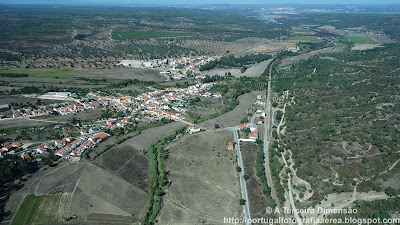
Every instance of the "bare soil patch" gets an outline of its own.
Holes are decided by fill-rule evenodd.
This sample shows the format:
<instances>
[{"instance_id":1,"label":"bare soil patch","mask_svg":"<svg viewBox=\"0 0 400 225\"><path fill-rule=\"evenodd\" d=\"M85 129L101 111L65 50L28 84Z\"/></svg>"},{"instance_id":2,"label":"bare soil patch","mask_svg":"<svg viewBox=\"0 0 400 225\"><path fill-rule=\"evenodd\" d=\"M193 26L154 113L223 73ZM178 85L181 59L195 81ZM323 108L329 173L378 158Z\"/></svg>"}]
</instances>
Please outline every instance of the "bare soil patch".
<instances>
[{"instance_id":1,"label":"bare soil patch","mask_svg":"<svg viewBox=\"0 0 400 225\"><path fill-rule=\"evenodd\" d=\"M131 146L136 149L141 150L146 150L150 144L157 140L162 138L170 133L175 131L181 127L185 125L185 124L177 122L173 122L160 127L156 127L144 130L141 134L123 142Z\"/></svg>"},{"instance_id":2,"label":"bare soil patch","mask_svg":"<svg viewBox=\"0 0 400 225\"><path fill-rule=\"evenodd\" d=\"M331 53L335 53L340 52L344 50L345 46L337 46L333 47L330 47L312 51L307 53L302 54L284 59L281 63L280 66L285 66L289 65L294 64L302 60L308 59L308 58L318 54Z\"/></svg>"},{"instance_id":3,"label":"bare soil patch","mask_svg":"<svg viewBox=\"0 0 400 225\"><path fill-rule=\"evenodd\" d=\"M96 69L89 70L75 71L71 76L91 78L106 79L118 80L127 79L137 79L147 81L163 82L167 79L158 72L162 71L158 69L138 68L114 68L116 69L108 70L100 69L96 70Z\"/></svg>"},{"instance_id":4,"label":"bare soil patch","mask_svg":"<svg viewBox=\"0 0 400 225\"><path fill-rule=\"evenodd\" d=\"M378 44L372 44L360 43L356 43L353 45L355 46L350 49L352 50L356 50L360 51L372 49L379 47L383 47L382 45Z\"/></svg>"},{"instance_id":5,"label":"bare soil patch","mask_svg":"<svg viewBox=\"0 0 400 225\"><path fill-rule=\"evenodd\" d=\"M238 180L238 175L235 168L237 166L235 152L226 150L226 140L233 138L231 132L225 131L214 133L204 133L204 132L186 136L169 146L169 157L165 162L166 168L170 171L167 177L171 182L171 186L166 190L166 194L163 198L163 206L160 214L158 218L160 224L174 224L223 223L223 217L240 217L242 214L242 208L239 204L240 194L240 188Z\"/></svg>"},{"instance_id":6,"label":"bare soil patch","mask_svg":"<svg viewBox=\"0 0 400 225\"><path fill-rule=\"evenodd\" d=\"M95 165L91 164L85 171L81 177L74 196L72 200L71 210L71 214L78 214L78 219L80 218L85 221L89 214L96 213L104 213L104 207L109 205L108 211L113 212L117 215L132 215L137 219L141 220L146 210L146 205L147 193L117 176ZM92 205L96 203L96 202L102 205Z\"/></svg>"},{"instance_id":7,"label":"bare soil patch","mask_svg":"<svg viewBox=\"0 0 400 225\"><path fill-rule=\"evenodd\" d=\"M232 76L237 77L245 76L246 77L257 77L261 75L271 61L271 59L249 66L247 70L243 73L237 68L231 68L227 69L221 68L216 68L211 70L205 71L202 72L203 75L207 75L211 76L215 75L224 76L230 72Z\"/></svg>"},{"instance_id":8,"label":"bare soil patch","mask_svg":"<svg viewBox=\"0 0 400 225\"><path fill-rule=\"evenodd\" d=\"M147 191L149 183L150 170L149 169L149 162L147 156L144 155L143 152L136 149L130 145L131 143L127 141L113 147L103 154L97 158L96 157L95 163L101 167L118 175L128 182L138 187L143 191Z\"/></svg>"}]
</instances>

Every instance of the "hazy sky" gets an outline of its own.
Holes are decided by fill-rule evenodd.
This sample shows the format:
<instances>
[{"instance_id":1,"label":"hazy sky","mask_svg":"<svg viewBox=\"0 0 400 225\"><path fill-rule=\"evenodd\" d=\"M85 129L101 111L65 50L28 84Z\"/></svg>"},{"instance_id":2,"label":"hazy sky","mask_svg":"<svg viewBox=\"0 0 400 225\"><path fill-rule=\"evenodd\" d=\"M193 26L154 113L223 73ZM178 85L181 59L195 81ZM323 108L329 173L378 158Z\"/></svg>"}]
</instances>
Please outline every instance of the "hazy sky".
<instances>
[{"instance_id":1,"label":"hazy sky","mask_svg":"<svg viewBox=\"0 0 400 225\"><path fill-rule=\"evenodd\" d=\"M280 1L272 0L114 0L116 1L110 0L0 0L0 3L7 4L105 4L109 3L114 4L286 4L290 3L303 4L364 4L400 4L400 0L278 0Z\"/></svg>"}]
</instances>

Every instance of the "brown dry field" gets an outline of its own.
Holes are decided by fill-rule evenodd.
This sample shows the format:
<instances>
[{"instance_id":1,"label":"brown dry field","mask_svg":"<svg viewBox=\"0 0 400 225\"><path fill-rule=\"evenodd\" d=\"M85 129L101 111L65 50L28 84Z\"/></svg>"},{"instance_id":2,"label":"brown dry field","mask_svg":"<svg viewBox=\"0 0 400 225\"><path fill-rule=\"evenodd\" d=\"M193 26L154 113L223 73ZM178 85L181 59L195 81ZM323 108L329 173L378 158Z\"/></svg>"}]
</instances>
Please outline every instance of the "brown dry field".
<instances>
[{"instance_id":1,"label":"brown dry field","mask_svg":"<svg viewBox=\"0 0 400 225\"><path fill-rule=\"evenodd\" d=\"M217 68L202 72L203 75L207 75L211 76L215 75L224 76L228 73L230 72L232 76L237 77L245 76L246 77L257 77L261 75L272 60L271 58L270 60L266 60L262 62L249 66L249 68L243 73L240 72L240 69L236 68L231 68L227 69L221 68Z\"/></svg>"},{"instance_id":2,"label":"brown dry field","mask_svg":"<svg viewBox=\"0 0 400 225\"><path fill-rule=\"evenodd\" d=\"M13 89L19 89L21 88L15 87L1 86L0 87L0 91L12 90Z\"/></svg>"},{"instance_id":3,"label":"brown dry field","mask_svg":"<svg viewBox=\"0 0 400 225\"><path fill-rule=\"evenodd\" d=\"M295 56L290 57L283 60L282 61L280 65L281 66L285 66L297 63L298 62L301 60L304 60L309 58L313 56L318 54L331 53L335 53L342 52L345 48L345 46L336 46L334 47L329 47L317 50L312 51L304 54L302 54Z\"/></svg>"},{"instance_id":4,"label":"brown dry field","mask_svg":"<svg viewBox=\"0 0 400 225\"><path fill-rule=\"evenodd\" d=\"M231 42L216 41L204 40L184 40L182 46L189 48L192 48L198 51L203 51L207 53L219 55L227 54L225 53L228 51L237 53L241 53L245 54L245 50L265 43L269 41L268 39L264 38L258 38L250 37L236 40Z\"/></svg>"},{"instance_id":5,"label":"brown dry field","mask_svg":"<svg viewBox=\"0 0 400 225\"><path fill-rule=\"evenodd\" d=\"M295 47L297 45L293 42L271 42L269 43L260 45L255 47L248 50L248 52L255 53L269 53L283 50L291 47Z\"/></svg>"},{"instance_id":6,"label":"brown dry field","mask_svg":"<svg viewBox=\"0 0 400 225\"><path fill-rule=\"evenodd\" d=\"M250 213L254 219L258 216L267 216L265 213L265 208L269 206L267 201L265 197L263 197L261 183L256 175L256 171L255 167L257 154L257 147L254 143L250 142L242 142L241 147L242 155L244 167L244 173L250 177L246 182L246 186L248 191Z\"/></svg>"},{"instance_id":7,"label":"brown dry field","mask_svg":"<svg viewBox=\"0 0 400 225\"><path fill-rule=\"evenodd\" d=\"M76 76L76 77L95 78L115 80L128 79L137 79L141 80L148 81L162 82L166 80L166 78L158 73L162 70L157 69L141 68L130 68L116 68L109 70L100 69L82 70L76 70L70 75L71 77Z\"/></svg>"},{"instance_id":8,"label":"brown dry field","mask_svg":"<svg viewBox=\"0 0 400 225\"><path fill-rule=\"evenodd\" d=\"M126 141L118 145L116 145L100 156L94 161L94 163L107 170L119 176L128 182L138 187L142 190L147 192L148 187L149 183L150 172L149 165L149 161L147 157L143 153L143 151L140 151L131 146L131 144L127 141Z\"/></svg>"},{"instance_id":9,"label":"brown dry field","mask_svg":"<svg viewBox=\"0 0 400 225\"><path fill-rule=\"evenodd\" d=\"M240 194L240 187L237 173L235 169L237 165L235 151L226 151L226 139L233 139L232 133L228 131L222 131L215 133L204 133L204 132L186 136L169 146L169 156L165 163L166 168L169 172L167 178L171 181L171 185L165 190L166 194L162 199L163 205L160 213L158 217L159 224L190 224L211 223L222 224L224 217L233 217L238 218L242 216L242 208L239 204Z\"/></svg>"},{"instance_id":10,"label":"brown dry field","mask_svg":"<svg viewBox=\"0 0 400 225\"><path fill-rule=\"evenodd\" d=\"M13 103L24 104L29 103L29 102L34 104L36 103L38 99L35 97L28 97L21 95L0 95L0 104L9 104ZM40 99L42 103L44 103L48 104L60 102L61 101L54 100ZM15 89L19 89L20 88L16 88ZM13 86L12 89L14 89L14 88Z\"/></svg>"},{"instance_id":11,"label":"brown dry field","mask_svg":"<svg viewBox=\"0 0 400 225\"><path fill-rule=\"evenodd\" d=\"M0 129L2 128L21 127L38 126L42 126L50 124L62 123L69 122L67 121L73 117L75 117L83 121L88 120L96 119L100 118L101 112L101 110L88 110L90 111L86 111L75 114L70 114L63 116L48 116L50 117L44 116L38 117L26 118L22 117L14 119L8 119L0 120Z\"/></svg>"},{"instance_id":12,"label":"brown dry field","mask_svg":"<svg viewBox=\"0 0 400 225\"><path fill-rule=\"evenodd\" d=\"M38 195L49 194L68 193L69 196L73 196L72 200L60 202L60 208L54 209L58 212L61 208L65 209L57 213L63 215L77 214L78 219L70 222L74 224L100 224L101 217L95 222L87 220L88 215L97 213L102 214L112 214L114 219L110 220L106 218L102 221L108 224L118 223L120 219L134 221L141 220L146 210L147 193L139 188L116 175L84 160L78 163L71 163L67 160L63 160L57 167L51 167L46 170L42 170L36 173L26 181L21 189L14 191L6 205L5 211L11 211L11 214L5 218L5 221L11 220L25 196L29 194L34 194ZM58 221L63 223L65 221Z\"/></svg>"},{"instance_id":13,"label":"brown dry field","mask_svg":"<svg viewBox=\"0 0 400 225\"><path fill-rule=\"evenodd\" d=\"M214 129L214 125L217 124L222 128L230 127L238 125L243 118L247 115L246 110L254 103L256 99L256 95L253 93L246 93L246 94L239 96L239 105L234 108L234 109L215 118L206 121L199 124L201 126L210 129Z\"/></svg>"},{"instance_id":14,"label":"brown dry field","mask_svg":"<svg viewBox=\"0 0 400 225\"><path fill-rule=\"evenodd\" d=\"M130 215L139 220L143 218L146 208L147 193L134 185L129 183L120 177L93 164L91 164L83 170L76 187L71 203L70 214L77 214L79 221L87 221L88 215L95 213L105 214L104 213L120 216L130 216ZM111 221L104 221L111 223Z\"/></svg>"},{"instance_id":15,"label":"brown dry field","mask_svg":"<svg viewBox=\"0 0 400 225\"><path fill-rule=\"evenodd\" d=\"M4 77L0 78L0 81L4 81L8 82L13 86L18 86L16 87L10 87L10 89L19 89L21 85L22 86L35 86L40 88L44 86L52 86L60 88L78 87L81 88L96 88L105 87L106 85L104 84L100 85L96 85L92 83L86 81L74 79L71 76L71 79L60 79L44 77L35 77L31 76L33 77L13 78L6 78Z\"/></svg>"},{"instance_id":16,"label":"brown dry field","mask_svg":"<svg viewBox=\"0 0 400 225\"><path fill-rule=\"evenodd\" d=\"M160 127L156 127L148 129L145 130L141 132L141 134L130 139L125 141L124 143L131 146L136 149L141 150L146 150L151 143L164 137L170 133L174 132L185 125L185 124L177 122L173 122Z\"/></svg>"}]
</instances>

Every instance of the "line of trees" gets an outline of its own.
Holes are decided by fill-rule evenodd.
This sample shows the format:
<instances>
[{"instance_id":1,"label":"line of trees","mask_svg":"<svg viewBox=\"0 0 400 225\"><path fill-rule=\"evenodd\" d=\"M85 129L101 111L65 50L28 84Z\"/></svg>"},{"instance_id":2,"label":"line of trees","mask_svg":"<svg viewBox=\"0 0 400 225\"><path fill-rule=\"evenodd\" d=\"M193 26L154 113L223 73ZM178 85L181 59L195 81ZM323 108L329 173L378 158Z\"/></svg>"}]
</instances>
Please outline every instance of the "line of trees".
<instances>
[{"instance_id":1,"label":"line of trees","mask_svg":"<svg viewBox=\"0 0 400 225\"><path fill-rule=\"evenodd\" d=\"M0 77L4 77L15 78L23 77L27 77L30 75L23 73L0 73Z\"/></svg>"},{"instance_id":2,"label":"line of trees","mask_svg":"<svg viewBox=\"0 0 400 225\"><path fill-rule=\"evenodd\" d=\"M163 162L167 157L167 152L164 148L164 146L173 140L177 135L186 133L187 126L186 126L165 137L160 140L153 142L149 147L146 153L149 158L151 170L150 183L148 191L147 207L147 211L145 215L145 219L144 224L154 224L157 222L156 217L159 212L161 208L161 198L165 193L163 192L163 188L170 184L166 176L167 172L165 170Z\"/></svg>"}]
</instances>

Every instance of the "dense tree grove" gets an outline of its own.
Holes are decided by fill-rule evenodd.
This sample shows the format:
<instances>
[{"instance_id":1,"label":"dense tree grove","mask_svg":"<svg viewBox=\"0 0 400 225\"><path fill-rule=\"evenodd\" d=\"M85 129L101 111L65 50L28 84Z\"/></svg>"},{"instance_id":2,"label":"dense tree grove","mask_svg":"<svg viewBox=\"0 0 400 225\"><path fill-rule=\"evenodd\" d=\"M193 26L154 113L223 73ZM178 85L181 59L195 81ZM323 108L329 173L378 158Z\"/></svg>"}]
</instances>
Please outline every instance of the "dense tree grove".
<instances>
[{"instance_id":1,"label":"dense tree grove","mask_svg":"<svg viewBox=\"0 0 400 225\"><path fill-rule=\"evenodd\" d=\"M233 55L222 57L218 60L211 61L204 65L200 67L200 71L209 70L218 67L225 67L229 68L234 67L241 67L245 65L248 65L258 63L267 60L271 58L271 56L266 54L250 54L252 55L248 55L240 57L236 57ZM246 71L244 69L242 72Z\"/></svg>"}]
</instances>

